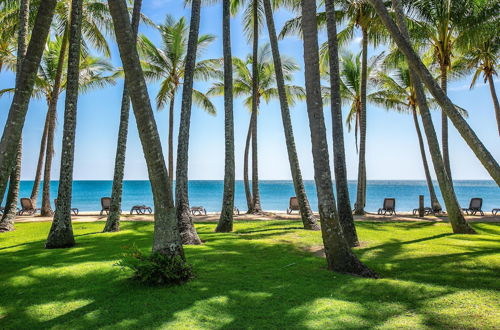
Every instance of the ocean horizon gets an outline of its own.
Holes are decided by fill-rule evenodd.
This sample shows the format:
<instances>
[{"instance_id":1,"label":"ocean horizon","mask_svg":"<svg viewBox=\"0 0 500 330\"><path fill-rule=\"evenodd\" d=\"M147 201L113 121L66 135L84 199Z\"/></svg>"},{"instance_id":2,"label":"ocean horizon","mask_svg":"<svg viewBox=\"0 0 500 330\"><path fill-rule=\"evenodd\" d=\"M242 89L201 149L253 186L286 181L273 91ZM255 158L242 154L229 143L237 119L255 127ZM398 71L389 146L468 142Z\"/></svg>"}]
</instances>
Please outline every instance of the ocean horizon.
<instances>
[{"instance_id":1,"label":"ocean horizon","mask_svg":"<svg viewBox=\"0 0 500 330\"><path fill-rule=\"evenodd\" d=\"M365 209L369 212L377 211L381 206L384 198L396 198L396 210L403 212L410 211L418 206L419 195L424 195L426 206L430 205L429 194L425 180L367 180L367 201ZM500 189L493 180L455 180L454 185L456 194L461 207L467 207L471 198L476 197L483 198L483 210L489 212L493 208L500 208ZM82 211L97 211L101 209L100 198L111 196L112 180L75 180L73 184L73 197L72 206L78 208ZM223 180L189 180L189 197L191 206L204 206L208 212L219 212L222 202ZM290 197L295 195L292 180L263 180L259 183L262 208L267 211L284 211L288 206ZM125 180L124 184L122 204L122 210L127 213L133 205L144 204L153 206L153 200L149 180ZM236 180L235 206L243 212L247 210L244 189L243 180ZM312 209L317 212L317 200L314 180L304 180L305 187ZM22 180L20 188L20 197L30 197L33 181ZM348 184L352 206L355 202L356 188L356 180L351 180ZM57 196L58 181L52 181L51 188L51 204ZM437 182L435 182L438 198L444 208L444 205ZM40 205L41 195L41 189L37 205Z\"/></svg>"}]
</instances>

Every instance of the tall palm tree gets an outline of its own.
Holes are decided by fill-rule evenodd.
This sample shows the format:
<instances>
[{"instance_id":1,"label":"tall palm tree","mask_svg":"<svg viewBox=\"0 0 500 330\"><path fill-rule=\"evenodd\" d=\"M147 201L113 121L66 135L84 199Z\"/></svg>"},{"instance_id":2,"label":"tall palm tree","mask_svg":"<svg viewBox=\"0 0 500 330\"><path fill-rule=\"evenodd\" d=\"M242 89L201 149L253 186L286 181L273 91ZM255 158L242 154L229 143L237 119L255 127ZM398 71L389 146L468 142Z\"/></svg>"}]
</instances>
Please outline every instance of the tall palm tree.
<instances>
[{"instance_id":1,"label":"tall palm tree","mask_svg":"<svg viewBox=\"0 0 500 330\"><path fill-rule=\"evenodd\" d=\"M432 210L441 209L433 184L428 164L422 135L418 119L418 108L415 88L410 76L410 71L407 64L403 62L399 62L394 65L394 69L390 72L388 67L378 71L375 77L373 77L374 82L380 86L380 90L372 98L373 102L387 109L397 111L406 114L410 113L412 115L417 135L425 175L429 193Z\"/></svg>"},{"instance_id":2,"label":"tall palm tree","mask_svg":"<svg viewBox=\"0 0 500 330\"><path fill-rule=\"evenodd\" d=\"M487 20L497 15L495 13L486 11L481 6L477 6L475 0L457 0L453 1L445 0L418 0L412 2L411 7L415 13L416 21L412 26L411 35L421 42L428 44L433 53L433 62L438 66L440 74L440 86L444 93L447 94L448 76L452 65L454 53L456 53L459 44L464 42L463 38L467 40L474 38L474 33L478 33L478 28ZM445 164L449 175L452 177L449 157L448 134L448 120L445 112L442 112L442 147Z\"/></svg>"},{"instance_id":3,"label":"tall palm tree","mask_svg":"<svg viewBox=\"0 0 500 330\"><path fill-rule=\"evenodd\" d=\"M162 46L158 49L146 36L141 36L139 50L143 59L143 69L147 79L153 81L160 81L160 89L156 97L156 107L161 110L169 102L168 155L168 166L170 177L170 183L173 184L174 165L173 164L173 142L175 98L184 82L187 56L187 48L189 27L184 16L177 20L172 15L167 15L164 24L157 26L161 36ZM196 62L194 78L198 80L208 80L216 71L217 61L209 59ZM193 100L195 104L210 114L214 115L216 111L213 105L203 92L193 88ZM215 36L210 34L203 34L198 38L197 51L199 56L215 40Z\"/></svg>"},{"instance_id":4,"label":"tall palm tree","mask_svg":"<svg viewBox=\"0 0 500 330\"><path fill-rule=\"evenodd\" d=\"M455 106L435 81L432 75L422 62L410 43L409 39L405 37L400 29L392 19L387 9L381 0L368 0L373 6L389 32L395 43L406 58L411 69L416 72L429 91L458 131L487 171L499 186L500 184L500 168L499 164L479 139L475 133L458 111ZM402 29L406 29L406 23L402 17L400 25ZM500 6L497 2L496 7Z\"/></svg>"},{"instance_id":5,"label":"tall palm tree","mask_svg":"<svg viewBox=\"0 0 500 330\"><path fill-rule=\"evenodd\" d=\"M308 199L305 190L301 172L293 134L293 129L290 114L284 77L282 61L280 56L273 14L270 0L263 0L268 30L274 65L277 89L280 102L281 114L283 125L290 166L295 191L299 205L302 221L305 229L318 230L320 229L310 207Z\"/></svg>"},{"instance_id":6,"label":"tall palm tree","mask_svg":"<svg viewBox=\"0 0 500 330\"><path fill-rule=\"evenodd\" d=\"M234 139L233 95L233 79L230 25L230 14L231 0L222 0L223 53L224 96L225 138L225 161L224 184L223 197L220 217L215 232L231 232L233 228L234 200L235 184L235 162Z\"/></svg>"},{"instance_id":7,"label":"tall palm tree","mask_svg":"<svg viewBox=\"0 0 500 330\"><path fill-rule=\"evenodd\" d=\"M500 52L500 40L498 28L498 24L491 28L493 31L489 38L471 46L467 50L465 56L470 68L475 70L470 87L472 89L475 85L480 75L483 74L484 82L488 82L490 91L492 98L499 134L500 136L500 104L496 92L493 78L498 75L496 68L498 67Z\"/></svg>"},{"instance_id":8,"label":"tall palm tree","mask_svg":"<svg viewBox=\"0 0 500 330\"><path fill-rule=\"evenodd\" d=\"M360 262L351 249L343 234L342 226L339 219L334 198L332 180L330 169L325 125L323 111L320 81L319 56L315 0L301 0L305 72L305 78L307 107L311 137L315 177L318 200L318 207L320 215L322 235L328 267L331 270L368 277L375 277L376 274Z\"/></svg>"},{"instance_id":9,"label":"tall palm tree","mask_svg":"<svg viewBox=\"0 0 500 330\"><path fill-rule=\"evenodd\" d=\"M9 188L7 196L7 202L0 223L0 232L10 231L14 230L14 222L17 212L17 207L19 194L21 170L22 154L22 137L21 137L18 144L18 152L15 166L11 174L10 179ZM27 43L29 24L29 0L21 0L20 2L19 19L18 26L16 71L21 73L21 67L23 59L26 54Z\"/></svg>"},{"instance_id":10,"label":"tall palm tree","mask_svg":"<svg viewBox=\"0 0 500 330\"><path fill-rule=\"evenodd\" d=\"M65 103L64 123L64 127L62 143L62 151L58 192L58 196L55 214L45 247L48 248L59 248L70 247L75 244L72 228L71 215L72 188L74 159L75 137L77 109L79 85L79 74L81 50L82 32L82 15L83 0L72 0L71 5L71 14L70 19L68 61L67 72L67 83Z\"/></svg>"},{"instance_id":11,"label":"tall palm tree","mask_svg":"<svg viewBox=\"0 0 500 330\"><path fill-rule=\"evenodd\" d=\"M172 257L178 257L185 258L176 218L176 211L173 201L172 190L169 184L169 178L164 159L157 127L150 101L136 46L136 42L132 30L125 0L108 0L111 15L113 19L115 33L124 69L127 84L134 87L129 90L138 130L146 161L152 189L155 210L154 215L155 222L153 244L153 251Z\"/></svg>"},{"instance_id":12,"label":"tall palm tree","mask_svg":"<svg viewBox=\"0 0 500 330\"><path fill-rule=\"evenodd\" d=\"M26 53L21 70L16 78L16 89L2 136L0 143L0 196L4 196L8 178L16 162L19 142L33 88L38 67L40 63L45 43L48 36L56 4L55 0L42 1L39 7L30 41Z\"/></svg>"},{"instance_id":13,"label":"tall palm tree","mask_svg":"<svg viewBox=\"0 0 500 330\"><path fill-rule=\"evenodd\" d=\"M120 122L118 134L114 173L111 197L110 209L106 223L103 232L115 232L120 230L120 223L121 207L125 162L130 108L130 99L128 91L129 88L125 82L123 89L120 114ZM134 38L137 39L139 23L141 12L142 0L134 0L131 24Z\"/></svg>"},{"instance_id":14,"label":"tall palm tree","mask_svg":"<svg viewBox=\"0 0 500 330\"><path fill-rule=\"evenodd\" d=\"M57 67L50 100L47 128L48 127L46 147L45 162L42 195L41 216L52 216L53 212L51 206L50 190L52 162L54 153L53 149L56 124L57 106L65 64L69 38L69 26L70 0L59 1L56 8L57 34L62 36L62 43L57 63ZM111 23L107 6L100 0L84 0L83 5L82 20L82 41L85 46L89 44L109 57L110 51L105 37L102 31L111 30Z\"/></svg>"}]
</instances>

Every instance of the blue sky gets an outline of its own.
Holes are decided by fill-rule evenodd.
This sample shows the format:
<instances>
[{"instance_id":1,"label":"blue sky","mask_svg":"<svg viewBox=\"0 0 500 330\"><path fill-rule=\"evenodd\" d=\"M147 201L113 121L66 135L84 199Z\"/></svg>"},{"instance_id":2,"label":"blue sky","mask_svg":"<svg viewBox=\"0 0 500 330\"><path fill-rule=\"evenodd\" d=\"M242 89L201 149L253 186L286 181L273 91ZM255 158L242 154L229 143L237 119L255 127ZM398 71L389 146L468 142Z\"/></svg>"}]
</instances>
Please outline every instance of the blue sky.
<instances>
[{"instance_id":1,"label":"blue sky","mask_svg":"<svg viewBox=\"0 0 500 330\"><path fill-rule=\"evenodd\" d=\"M81 95L79 100L74 179L79 180L112 180L123 81L118 81L117 85ZM424 179L416 135L411 116L389 112L369 105L367 121L367 179ZM223 103L221 97L212 99L220 114L212 117L196 107L192 109L192 117L189 162L189 179L223 179L224 163L224 148ZM457 104L467 109L470 115L468 122L496 159L500 159L500 146L489 88L480 80L474 90L469 90L471 76L449 84L449 96ZM259 173L261 179L291 179L278 102L271 102L262 106L259 116ZM23 134L24 138L22 180L33 180L46 110L45 101L31 100ZM491 179L487 173L450 123L450 155L454 179ZM313 170L309 129L305 103L299 103L291 109L297 148L304 178L313 180ZM147 171L133 115L130 124L125 179L147 179ZM204 52L203 58L222 57L221 24L221 4L203 8L200 32L214 34L218 39ZM237 99L234 106L235 122L236 172L237 179L242 179L243 151L250 114ZM152 0L143 2L143 12L155 22L162 22L166 14L189 17L189 8L185 8L180 0ZM252 50L242 32L241 16L232 19L232 48L234 56L244 57ZM53 174L53 179L58 179L64 108L64 93L59 102ZM346 150L349 179L357 179L357 158L353 132L345 132ZM295 36L279 42L281 53L295 58L302 68L302 41ZM165 156L168 124L168 111L155 112ZM4 126L11 99L3 96L0 100L0 126ZM2 71L0 75L0 89L13 86L14 74ZM276 15L276 23L278 30L290 16L289 12L279 11ZM142 27L140 31L159 44L159 34L152 29ZM114 65L121 66L116 45L112 42L112 61ZM331 137L331 120L329 108L324 108L329 138ZM150 97L153 101L158 89L158 84L149 84ZM355 38L348 47L353 51L359 51L359 38ZM440 114L435 110L434 119L436 129L440 135ZM303 71L296 72L294 84L303 84ZM177 97L175 126L178 126L180 102ZM268 42L267 29L261 33L261 44ZM211 83L196 83L197 89L206 90ZM380 53L381 49L370 49L370 56ZM325 40L325 34L320 34L320 41Z\"/></svg>"}]
</instances>

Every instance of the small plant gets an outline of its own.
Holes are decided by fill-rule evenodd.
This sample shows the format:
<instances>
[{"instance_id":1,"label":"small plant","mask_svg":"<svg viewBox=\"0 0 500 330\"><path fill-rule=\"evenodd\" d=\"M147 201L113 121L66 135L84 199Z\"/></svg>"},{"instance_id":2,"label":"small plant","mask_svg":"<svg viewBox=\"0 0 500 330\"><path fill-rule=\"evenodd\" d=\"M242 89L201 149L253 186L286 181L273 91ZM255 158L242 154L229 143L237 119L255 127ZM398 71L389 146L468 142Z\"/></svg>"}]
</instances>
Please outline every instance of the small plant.
<instances>
[{"instance_id":1,"label":"small plant","mask_svg":"<svg viewBox=\"0 0 500 330\"><path fill-rule=\"evenodd\" d=\"M141 283L148 285L176 285L184 283L193 277L193 273L191 265L178 256L173 258L169 256L156 252L149 254L144 254L134 245L129 252L125 253L120 261L116 265L124 269L129 269L133 271L132 279Z\"/></svg>"}]
</instances>

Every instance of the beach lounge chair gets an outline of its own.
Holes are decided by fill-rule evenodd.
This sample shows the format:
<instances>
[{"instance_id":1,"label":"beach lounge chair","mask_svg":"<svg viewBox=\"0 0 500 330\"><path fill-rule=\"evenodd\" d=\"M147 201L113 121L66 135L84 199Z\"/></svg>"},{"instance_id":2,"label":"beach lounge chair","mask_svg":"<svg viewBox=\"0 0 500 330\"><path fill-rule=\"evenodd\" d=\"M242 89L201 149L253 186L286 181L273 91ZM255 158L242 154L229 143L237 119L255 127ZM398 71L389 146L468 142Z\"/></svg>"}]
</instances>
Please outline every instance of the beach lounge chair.
<instances>
[{"instance_id":1,"label":"beach lounge chair","mask_svg":"<svg viewBox=\"0 0 500 330\"><path fill-rule=\"evenodd\" d=\"M291 214L294 211L299 211L300 214L300 209L297 198L295 197L290 197L289 204L289 208L287 210L287 214Z\"/></svg>"},{"instance_id":2,"label":"beach lounge chair","mask_svg":"<svg viewBox=\"0 0 500 330\"><path fill-rule=\"evenodd\" d=\"M478 213L482 216L484 216L484 214L482 210L482 206L483 200L482 198L472 198L470 201L469 207L467 208L463 208L462 210L468 215L475 215Z\"/></svg>"},{"instance_id":3,"label":"beach lounge chair","mask_svg":"<svg viewBox=\"0 0 500 330\"><path fill-rule=\"evenodd\" d=\"M106 214L109 214L111 202L111 198L109 197L104 197L102 198L101 199L101 204L102 208L100 212L101 217L105 211Z\"/></svg>"},{"instance_id":4,"label":"beach lounge chair","mask_svg":"<svg viewBox=\"0 0 500 330\"><path fill-rule=\"evenodd\" d=\"M41 209L38 208L34 208L32 202L30 198L21 198L21 210L18 211L18 215L32 215L37 214L35 213Z\"/></svg>"},{"instance_id":5,"label":"beach lounge chair","mask_svg":"<svg viewBox=\"0 0 500 330\"><path fill-rule=\"evenodd\" d=\"M396 215L395 207L396 203L396 199L394 198L385 198L383 203L383 207L378 210L377 214L382 215L386 215L388 212L389 214L390 215Z\"/></svg>"},{"instance_id":6,"label":"beach lounge chair","mask_svg":"<svg viewBox=\"0 0 500 330\"><path fill-rule=\"evenodd\" d=\"M500 208L496 208L492 210L492 214L495 215L496 215L500 212Z\"/></svg>"},{"instance_id":7,"label":"beach lounge chair","mask_svg":"<svg viewBox=\"0 0 500 330\"><path fill-rule=\"evenodd\" d=\"M71 211L75 216L79 214L79 209L77 208L71 208ZM57 208L57 199L54 199L54 204Z\"/></svg>"},{"instance_id":8,"label":"beach lounge chair","mask_svg":"<svg viewBox=\"0 0 500 330\"><path fill-rule=\"evenodd\" d=\"M233 212L233 214L238 215L240 214L240 210L236 207L234 207Z\"/></svg>"},{"instance_id":9,"label":"beach lounge chair","mask_svg":"<svg viewBox=\"0 0 500 330\"><path fill-rule=\"evenodd\" d=\"M433 207L425 207L424 209L424 213L425 215L434 214L434 215L438 214L442 212L442 209L439 204L433 204ZM418 208L414 208L416 209L413 209L413 215L419 214L418 213L419 209Z\"/></svg>"},{"instance_id":10,"label":"beach lounge chair","mask_svg":"<svg viewBox=\"0 0 500 330\"><path fill-rule=\"evenodd\" d=\"M207 215L206 209L202 206L193 206L195 207L191 207L191 212L193 216L199 215L197 216L206 215Z\"/></svg>"},{"instance_id":11,"label":"beach lounge chair","mask_svg":"<svg viewBox=\"0 0 500 330\"><path fill-rule=\"evenodd\" d=\"M134 214L132 213L135 212L139 215L139 214L143 215L147 213L145 212L149 212L149 214L152 214L152 208L148 206L144 205L136 205L131 208L130 214Z\"/></svg>"}]
</instances>

